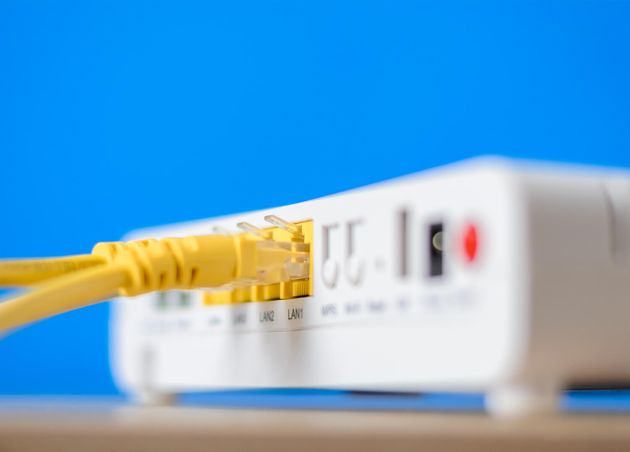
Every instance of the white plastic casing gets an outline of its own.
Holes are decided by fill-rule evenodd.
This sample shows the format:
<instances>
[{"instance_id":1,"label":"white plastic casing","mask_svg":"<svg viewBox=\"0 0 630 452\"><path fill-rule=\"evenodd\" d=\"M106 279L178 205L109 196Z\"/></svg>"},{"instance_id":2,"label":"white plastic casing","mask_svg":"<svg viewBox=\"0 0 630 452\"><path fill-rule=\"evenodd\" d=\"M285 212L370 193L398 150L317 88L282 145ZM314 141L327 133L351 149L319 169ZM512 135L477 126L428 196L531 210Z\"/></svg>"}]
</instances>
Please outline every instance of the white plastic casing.
<instances>
[{"instance_id":1,"label":"white plastic casing","mask_svg":"<svg viewBox=\"0 0 630 452\"><path fill-rule=\"evenodd\" d=\"M221 388L266 387L308 387L414 391L487 391L489 410L508 415L553 408L557 391L568 384L617 382L630 380L630 179L626 173L606 170L529 164L498 159L478 159L333 196L279 208L134 232L129 238L177 236L212 233L214 227L236 231L237 222L246 221L264 228L263 216L273 214L290 221L313 219L314 296L307 298L204 307L200 292L156 294L117 301L112 323L113 366L118 384L127 391L148 397ZM443 276L429 277L429 225L441 223L444 229ZM478 233L478 248L474 261L467 261L461 237L467 225L474 225Z\"/></svg>"}]
</instances>

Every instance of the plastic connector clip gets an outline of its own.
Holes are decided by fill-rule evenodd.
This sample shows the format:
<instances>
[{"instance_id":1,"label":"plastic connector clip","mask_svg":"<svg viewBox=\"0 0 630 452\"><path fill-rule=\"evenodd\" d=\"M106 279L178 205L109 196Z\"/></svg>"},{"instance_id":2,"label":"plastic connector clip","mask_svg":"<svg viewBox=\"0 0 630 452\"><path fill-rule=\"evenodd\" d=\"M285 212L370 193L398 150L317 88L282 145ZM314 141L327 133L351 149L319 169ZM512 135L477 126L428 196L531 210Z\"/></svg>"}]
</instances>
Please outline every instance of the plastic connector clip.
<instances>
[{"instance_id":1,"label":"plastic connector clip","mask_svg":"<svg viewBox=\"0 0 630 452\"><path fill-rule=\"evenodd\" d=\"M313 224L312 220L307 220L291 223L273 215L268 215L265 220L275 226L262 229L247 223L239 223L240 229L261 238L260 247L280 248L287 252L291 252L294 257L290 262L285 262L281 268L276 268L272 265L262 265L272 271L266 276L259 275L258 281L251 282L247 284L234 284L209 291L204 295L204 304L209 305L216 305L295 298L312 295L312 256ZM275 273L280 270L280 274Z\"/></svg>"}]
</instances>

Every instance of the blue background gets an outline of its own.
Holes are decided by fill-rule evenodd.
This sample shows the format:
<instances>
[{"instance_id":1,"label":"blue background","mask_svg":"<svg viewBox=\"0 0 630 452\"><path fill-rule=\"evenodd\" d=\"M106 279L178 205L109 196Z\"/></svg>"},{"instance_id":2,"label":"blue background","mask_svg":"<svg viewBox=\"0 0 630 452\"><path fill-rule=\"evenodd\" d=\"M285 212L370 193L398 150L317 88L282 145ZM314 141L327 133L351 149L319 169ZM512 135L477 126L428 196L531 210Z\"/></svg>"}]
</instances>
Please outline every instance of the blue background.
<instances>
[{"instance_id":1,"label":"blue background","mask_svg":"<svg viewBox=\"0 0 630 452\"><path fill-rule=\"evenodd\" d=\"M497 154L630 167L630 2L340 2L246 1L224 2L58 2L6 0L0 3L0 257L59 255L86 252L96 241L117 239L130 229L296 202L480 154ZM0 394L115 394L108 368L107 329L108 305L102 304L42 322L0 341Z\"/></svg>"}]
</instances>

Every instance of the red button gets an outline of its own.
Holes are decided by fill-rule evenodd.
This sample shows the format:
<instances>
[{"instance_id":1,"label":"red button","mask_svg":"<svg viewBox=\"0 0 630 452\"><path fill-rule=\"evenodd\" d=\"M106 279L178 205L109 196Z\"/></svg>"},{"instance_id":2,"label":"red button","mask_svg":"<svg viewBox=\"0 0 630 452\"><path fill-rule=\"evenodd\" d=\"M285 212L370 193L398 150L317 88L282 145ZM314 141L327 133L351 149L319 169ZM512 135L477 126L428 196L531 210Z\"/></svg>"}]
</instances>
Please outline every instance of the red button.
<instances>
[{"instance_id":1,"label":"red button","mask_svg":"<svg viewBox=\"0 0 630 452\"><path fill-rule=\"evenodd\" d=\"M464 257L468 262L473 262L476 258L478 251L478 235L476 226L472 224L467 224L464 229L462 243L463 247Z\"/></svg>"}]
</instances>

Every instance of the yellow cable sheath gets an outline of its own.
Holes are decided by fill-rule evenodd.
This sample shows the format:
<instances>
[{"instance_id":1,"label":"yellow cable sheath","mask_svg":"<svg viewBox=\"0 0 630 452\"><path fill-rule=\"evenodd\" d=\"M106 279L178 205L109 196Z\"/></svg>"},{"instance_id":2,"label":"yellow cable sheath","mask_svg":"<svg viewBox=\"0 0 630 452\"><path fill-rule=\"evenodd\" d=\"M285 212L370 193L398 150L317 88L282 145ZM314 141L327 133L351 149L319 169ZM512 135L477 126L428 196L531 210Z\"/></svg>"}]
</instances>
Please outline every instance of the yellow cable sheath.
<instances>
[{"instance_id":1,"label":"yellow cable sheath","mask_svg":"<svg viewBox=\"0 0 630 452\"><path fill-rule=\"evenodd\" d=\"M310 264L310 248L303 243L280 241L245 233L237 235L205 235L174 238L135 240L128 242L107 242L96 244L91 255L62 258L10 261L0 261L0 285L35 285L34 290L0 303L0 331L13 328L106 299L113 295L134 296L151 292L177 289L222 288L272 284L309 278Z\"/></svg>"},{"instance_id":2,"label":"yellow cable sheath","mask_svg":"<svg viewBox=\"0 0 630 452\"><path fill-rule=\"evenodd\" d=\"M46 280L89 268L106 264L106 259L101 256L90 254L53 258L31 259L0 260L0 287L12 287L31 286Z\"/></svg>"},{"instance_id":3,"label":"yellow cable sheath","mask_svg":"<svg viewBox=\"0 0 630 452\"><path fill-rule=\"evenodd\" d=\"M128 284L129 277L126 268L119 266L104 266L84 270L56 278L43 284L32 291L0 303L0 331L14 328L61 313L96 303L116 295L119 288Z\"/></svg>"}]
</instances>

